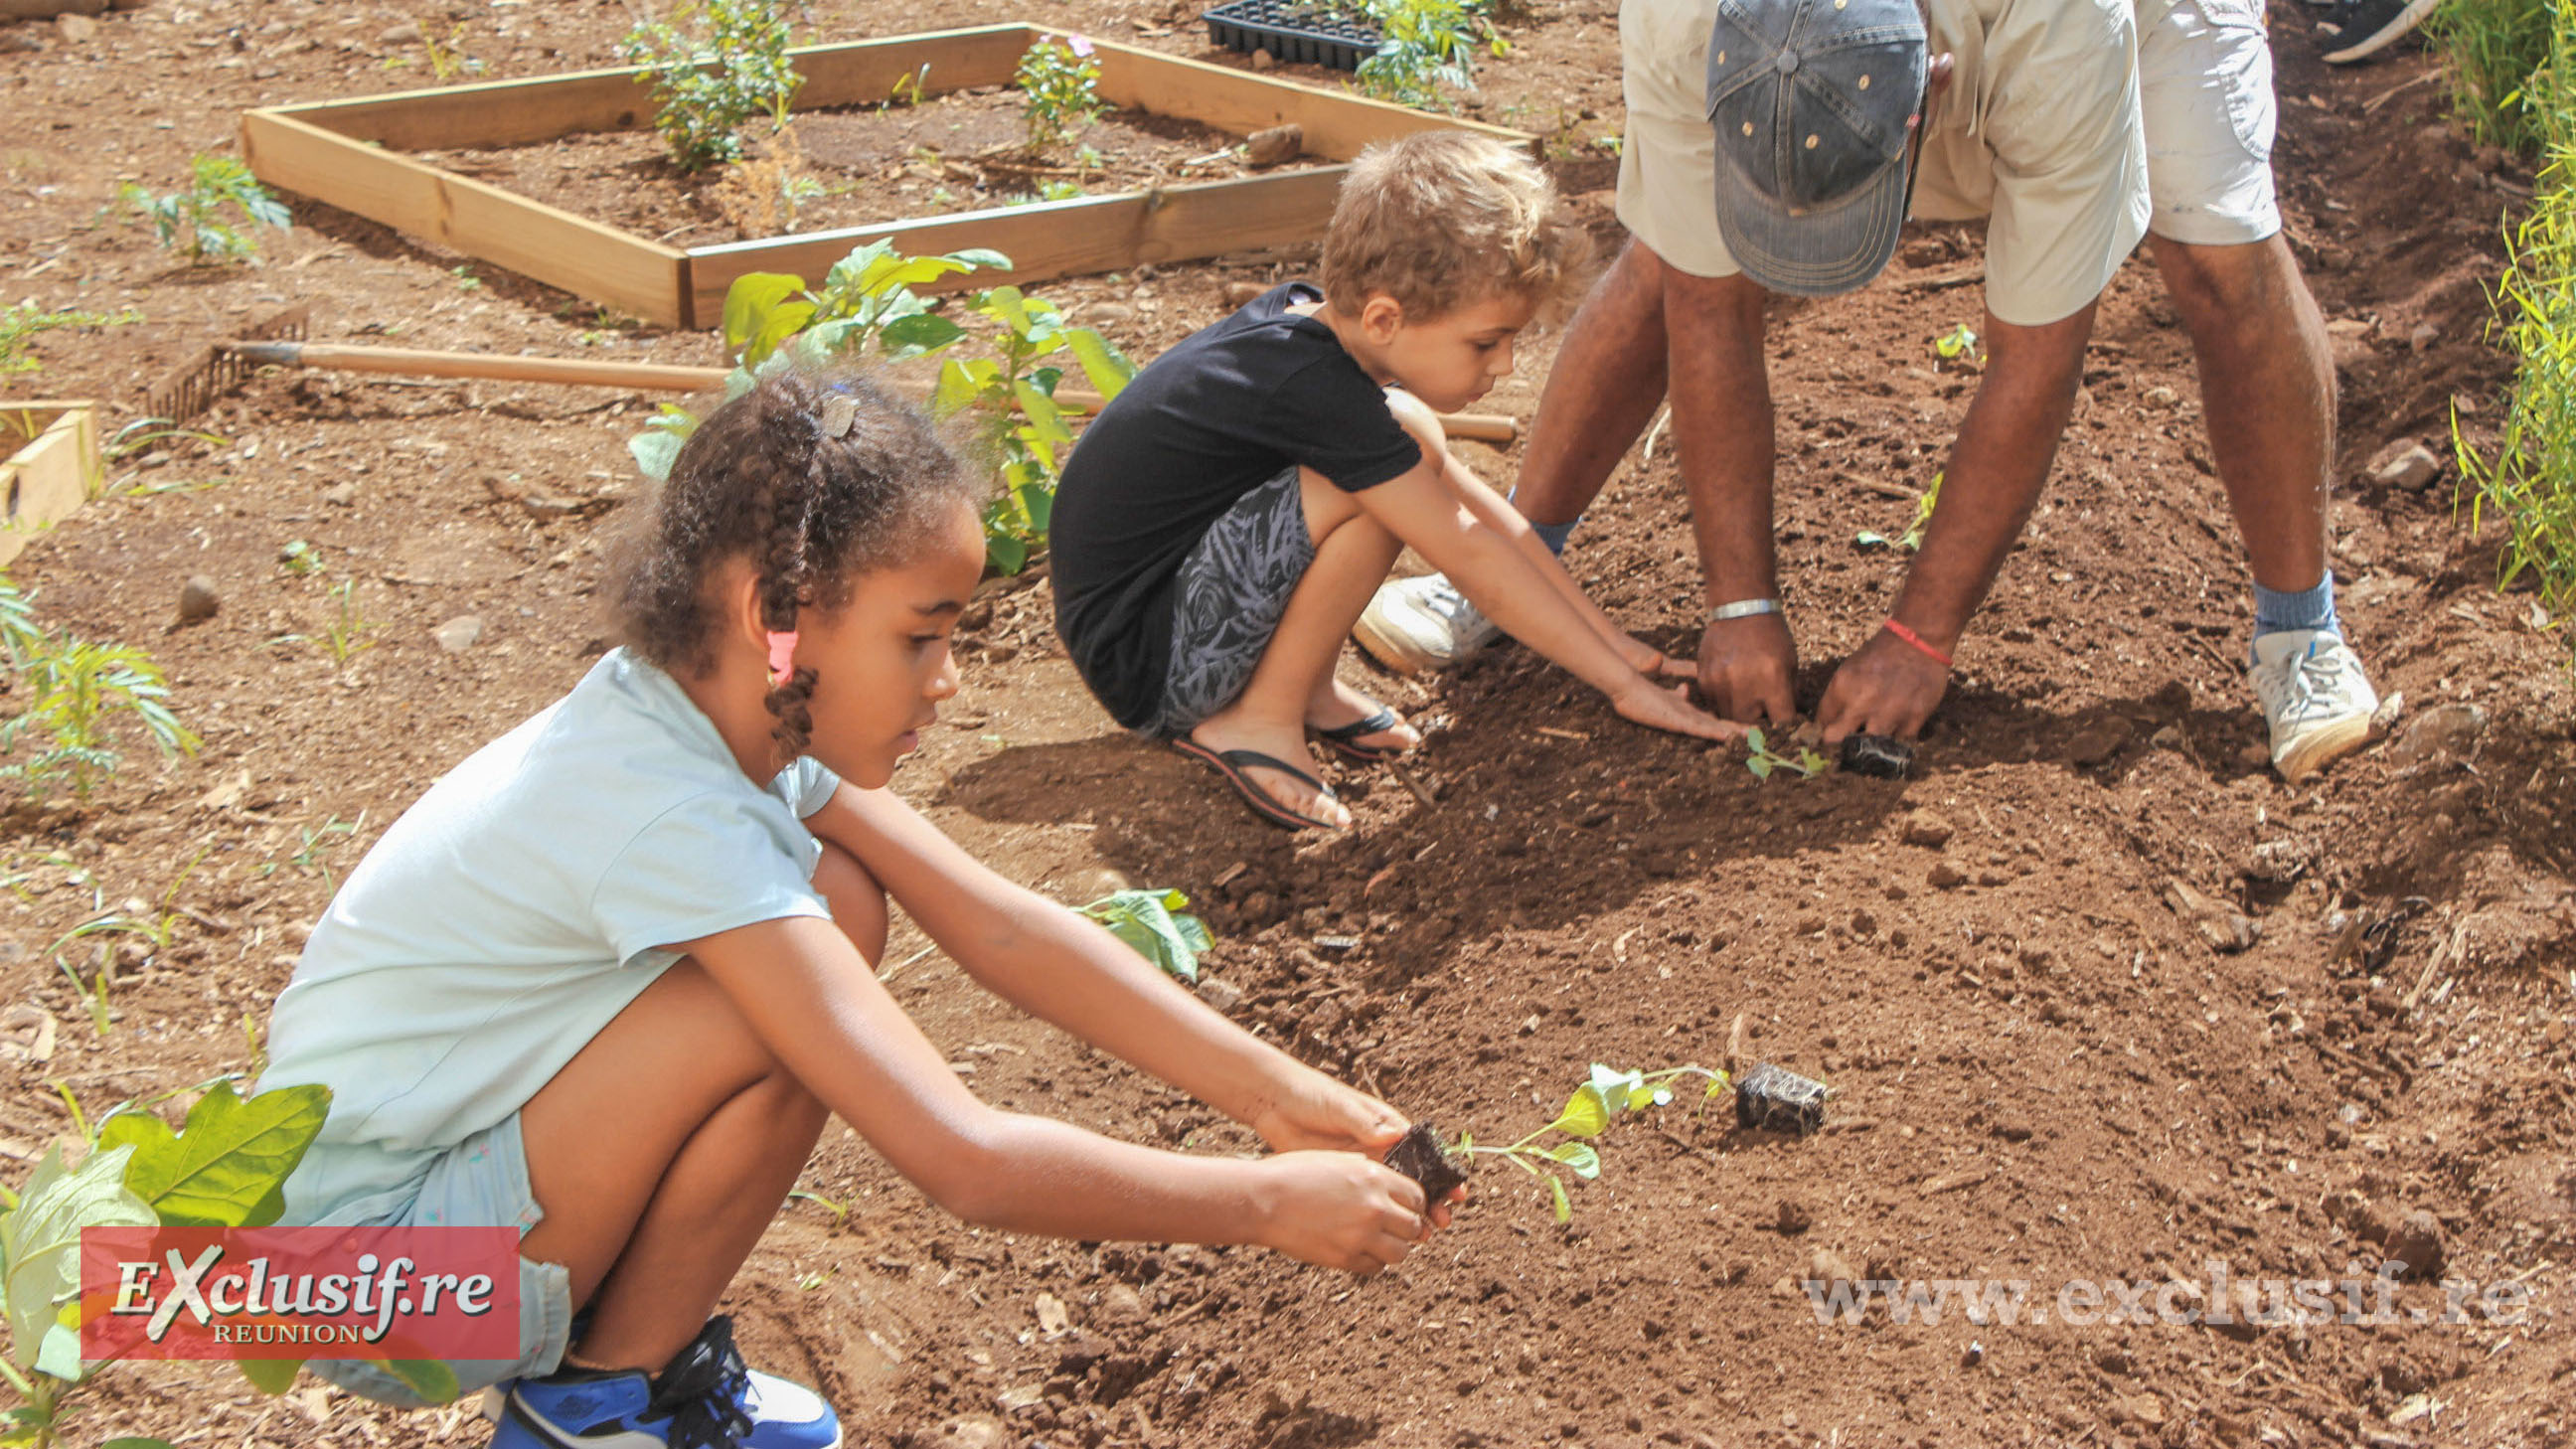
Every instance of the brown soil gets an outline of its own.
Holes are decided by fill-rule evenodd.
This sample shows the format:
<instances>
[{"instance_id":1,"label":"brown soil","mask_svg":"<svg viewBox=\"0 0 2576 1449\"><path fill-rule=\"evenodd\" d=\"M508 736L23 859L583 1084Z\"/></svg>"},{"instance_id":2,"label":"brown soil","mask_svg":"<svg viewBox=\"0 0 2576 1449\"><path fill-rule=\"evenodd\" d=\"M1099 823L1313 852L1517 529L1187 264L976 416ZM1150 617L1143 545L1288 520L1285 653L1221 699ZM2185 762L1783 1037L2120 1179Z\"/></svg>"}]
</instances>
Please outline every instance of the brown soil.
<instances>
[{"instance_id":1,"label":"brown soil","mask_svg":"<svg viewBox=\"0 0 2576 1449\"><path fill-rule=\"evenodd\" d=\"M424 154L423 159L547 204L648 237L683 246L853 226L1034 202L1048 183L1076 185L1083 194L1103 195L1252 174L1238 153L1240 138L1176 117L1112 110L1041 152L1030 151L1017 90L990 87L938 96L918 106L841 108L798 113L791 130L802 163L786 163L820 190L800 203L792 217L747 218L743 201L728 198L730 167L683 173L651 131L584 134L537 146ZM779 165L777 142L764 139L750 147L751 162Z\"/></svg>"},{"instance_id":2,"label":"brown soil","mask_svg":"<svg viewBox=\"0 0 2576 1449\"><path fill-rule=\"evenodd\" d=\"M1747 1053L1831 1084L1827 1130L1808 1138L1736 1131L1720 1111L1623 1115L1563 1229L1514 1174L1488 1173L1455 1227L1388 1277L1363 1283L1254 1251L1048 1242L962 1228L836 1127L803 1179L850 1214L790 1202L727 1298L755 1364L823 1386L862 1445L1285 1445L2566 1444L2576 1243L2576 844L2576 706L2563 656L2442 481L2419 495L2368 483L2363 465L2394 437L2489 439L2509 368L2480 342L2503 217L2531 179L2447 130L2420 56L2328 73L2288 3L2278 7L2287 210L2335 338L2344 390L2335 547L2347 618L2382 687L2408 699L2397 735L2295 793L2264 771L2242 673L2245 569L2209 459L2187 343L2143 256L2111 286L2053 488L1964 650L1957 686L1908 780L1751 778L1735 755L1633 730L1565 676L1510 648L1426 683L1375 682L1430 732L1408 775L1334 766L1358 828L1329 841L1285 837L1252 820L1202 771L1114 731L1052 645L1043 577L995 586L971 622L967 691L897 786L1003 872L1073 902L1123 881L1188 888L1222 939L1206 968L1246 1025L1420 1115L1505 1140L1547 1120L1588 1065L1717 1064L1741 1012ZM66 1124L52 1082L92 1107L237 1069L332 881L440 770L566 689L598 649L595 531L633 496L622 442L648 403L603 392L285 376L245 384L209 423L230 441L120 463L120 492L35 544L14 571L49 620L151 649L205 750L165 770L142 749L92 798L9 819L6 996L51 1015L51 1055L18 1017L0 1140L15 1170ZM712 338L654 333L500 273L305 202L258 267L187 272L103 210L122 178L165 184L255 101L379 91L390 8L169 0L0 56L0 254L12 299L146 315L117 330L45 335L29 391L107 399L112 427L189 347L286 301L319 302L326 337L714 363ZM1977 254L1975 229L1936 228L1861 297L1779 307L1771 343L1781 462L1779 530L1809 697L1882 615L1902 563L1852 537L1902 529L1976 386L1928 344L1979 311L1974 290L1940 285ZM2207 1328L1817 1321L1798 1278L2029 1278L2041 1303L2065 1280L2336 1275L2420 1243L2429 1223L2455 1276L2534 1295L2521 1323ZM891 985L989 1100L1191 1152L1252 1150L1241 1128L992 1004L903 930ZM221 1446L479 1444L468 1410L392 1413L307 1385L272 1402L211 1367L113 1368L73 1443L144 1431ZM1625 469L1568 556L1611 610L1655 641L1690 642L1698 577L1668 449ZM1484 117L1564 122L1567 151L1618 123L1612 0L1540 0L1484 75ZM1047 287L1146 357L1312 257L1288 253ZM467 48L505 76L605 64L627 11L602 4L470 8ZM147 910L167 891L186 910L166 951L122 940L114 1032L95 1034L45 948L103 907ZM843 0L814 7L826 36L1023 18L1000 0ZM1066 0L1044 17L1203 56L1188 7ZM346 669L302 643L346 579L376 629ZM164 632L190 574L221 591L214 621ZM1548 361L1544 344L1492 404L1529 413ZM1606 235L1608 175L1596 160L1565 174ZM431 630L470 614L480 640L449 653ZM318 546L322 574L282 571L280 546Z\"/></svg>"}]
</instances>

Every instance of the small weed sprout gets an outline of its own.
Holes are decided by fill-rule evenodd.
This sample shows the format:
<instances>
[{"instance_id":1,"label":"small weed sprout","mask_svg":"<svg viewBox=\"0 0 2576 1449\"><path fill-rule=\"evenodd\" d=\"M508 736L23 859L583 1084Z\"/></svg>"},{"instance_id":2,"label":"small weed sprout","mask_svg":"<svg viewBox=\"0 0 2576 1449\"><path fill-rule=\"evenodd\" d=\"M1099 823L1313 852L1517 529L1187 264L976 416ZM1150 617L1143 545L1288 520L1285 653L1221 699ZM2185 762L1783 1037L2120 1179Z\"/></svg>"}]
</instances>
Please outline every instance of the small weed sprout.
<instances>
[{"instance_id":1,"label":"small weed sprout","mask_svg":"<svg viewBox=\"0 0 2576 1449\"><path fill-rule=\"evenodd\" d=\"M319 827L299 827L301 845L287 860L300 874L310 877L318 875L324 881L326 893L336 893L336 878L327 861L329 854L352 837L364 824L366 812L362 810L355 821L342 821L334 814ZM263 863L259 871L262 878L272 876L280 863L273 859Z\"/></svg>"},{"instance_id":2,"label":"small weed sprout","mask_svg":"<svg viewBox=\"0 0 2576 1449\"><path fill-rule=\"evenodd\" d=\"M793 124L782 124L768 137L759 157L743 159L729 167L713 189L710 198L726 222L748 237L768 236L794 230L802 205L827 193L827 186L812 173Z\"/></svg>"},{"instance_id":3,"label":"small weed sprout","mask_svg":"<svg viewBox=\"0 0 2576 1449\"><path fill-rule=\"evenodd\" d=\"M280 567L287 572L301 576L309 576L324 571L325 565L319 549L307 540L297 538L281 546L279 554Z\"/></svg>"},{"instance_id":4,"label":"small weed sprout","mask_svg":"<svg viewBox=\"0 0 2576 1449\"><path fill-rule=\"evenodd\" d=\"M1559 1170L1588 1181L1598 1178L1601 1158L1589 1140L1599 1137L1620 1112L1670 1104L1683 1080L1695 1076L1708 1081L1698 1109L1731 1086L1727 1073L1691 1064L1648 1072L1617 1069L1595 1062L1586 1081L1575 1089L1556 1119L1507 1146L1480 1146L1462 1132L1455 1149L1459 1154L1497 1156L1546 1183L1555 1220L1563 1224L1571 1219L1571 1204ZM1544 1142L1552 1133L1561 1140Z\"/></svg>"},{"instance_id":5,"label":"small weed sprout","mask_svg":"<svg viewBox=\"0 0 2576 1449\"><path fill-rule=\"evenodd\" d=\"M131 308L112 314L73 309L43 310L30 301L0 306L0 374L34 372L41 366L29 352L33 339L43 332L70 328L90 329L126 325L143 320L143 314Z\"/></svg>"},{"instance_id":6,"label":"small weed sprout","mask_svg":"<svg viewBox=\"0 0 2576 1449\"><path fill-rule=\"evenodd\" d=\"M619 43L622 58L653 73L656 123L675 165L688 172L742 159L739 128L757 116L768 115L776 126L785 126L793 96L803 82L788 59L790 26L781 0L702 0L680 7L673 20L641 23Z\"/></svg>"},{"instance_id":7,"label":"small weed sprout","mask_svg":"<svg viewBox=\"0 0 2576 1449\"><path fill-rule=\"evenodd\" d=\"M287 634L269 642L273 644L311 644L328 656L336 668L345 671L355 655L375 646L374 635L381 625L365 616L355 594L357 579L346 579L329 591L331 610L319 635Z\"/></svg>"},{"instance_id":8,"label":"small weed sprout","mask_svg":"<svg viewBox=\"0 0 2576 1449\"><path fill-rule=\"evenodd\" d=\"M1965 322L1959 324L1950 332L1934 338L1931 345L1936 355L1946 361L1965 359L1971 361L1978 361L1980 336Z\"/></svg>"},{"instance_id":9,"label":"small weed sprout","mask_svg":"<svg viewBox=\"0 0 2576 1449\"><path fill-rule=\"evenodd\" d=\"M482 74L486 68L484 62L468 54L465 42L468 26L462 21L451 22L442 34L433 22L423 20L422 25L424 51L434 79L441 83L466 75Z\"/></svg>"},{"instance_id":10,"label":"small weed sprout","mask_svg":"<svg viewBox=\"0 0 2576 1449\"><path fill-rule=\"evenodd\" d=\"M1865 530L1855 535L1855 544L1864 549L1892 548L1909 553L1919 551L1936 507L1945 473L1936 473L1934 480L1917 499L1915 513L1907 529L1893 540L1875 531Z\"/></svg>"},{"instance_id":11,"label":"small weed sprout","mask_svg":"<svg viewBox=\"0 0 2576 1449\"><path fill-rule=\"evenodd\" d=\"M931 66L926 62L913 72L898 78L890 88L888 99L880 106L880 111L898 106L907 107L917 106L927 98L926 86Z\"/></svg>"},{"instance_id":12,"label":"small weed sprout","mask_svg":"<svg viewBox=\"0 0 2576 1449\"><path fill-rule=\"evenodd\" d=\"M458 289L465 292L479 291L485 289L485 284L474 271L470 264L461 264L449 270L451 276L455 279Z\"/></svg>"},{"instance_id":13,"label":"small weed sprout","mask_svg":"<svg viewBox=\"0 0 2576 1449\"><path fill-rule=\"evenodd\" d=\"M1748 749L1747 769L1758 778L1766 780L1777 770L1785 770L1804 778L1814 778L1826 769L1828 762L1824 756L1809 747L1798 746L1794 755L1783 756L1771 750L1766 732L1756 727L1748 731L1746 742Z\"/></svg>"},{"instance_id":14,"label":"small weed sprout","mask_svg":"<svg viewBox=\"0 0 2576 1449\"><path fill-rule=\"evenodd\" d=\"M255 177L239 158L205 152L193 157L190 187L157 196L138 184L128 183L120 193L124 201L152 225L163 248L185 254L191 265L251 258L260 248L252 229L261 226L283 230L290 225L290 213ZM238 227L220 218L228 206L243 218Z\"/></svg>"},{"instance_id":15,"label":"small weed sprout","mask_svg":"<svg viewBox=\"0 0 2576 1449\"><path fill-rule=\"evenodd\" d=\"M1109 107L1097 93L1099 70L1092 41L1076 34L1065 41L1042 40L1031 46L1019 62L1014 82L1023 94L1023 114L1029 150L1041 151L1065 141Z\"/></svg>"}]
</instances>

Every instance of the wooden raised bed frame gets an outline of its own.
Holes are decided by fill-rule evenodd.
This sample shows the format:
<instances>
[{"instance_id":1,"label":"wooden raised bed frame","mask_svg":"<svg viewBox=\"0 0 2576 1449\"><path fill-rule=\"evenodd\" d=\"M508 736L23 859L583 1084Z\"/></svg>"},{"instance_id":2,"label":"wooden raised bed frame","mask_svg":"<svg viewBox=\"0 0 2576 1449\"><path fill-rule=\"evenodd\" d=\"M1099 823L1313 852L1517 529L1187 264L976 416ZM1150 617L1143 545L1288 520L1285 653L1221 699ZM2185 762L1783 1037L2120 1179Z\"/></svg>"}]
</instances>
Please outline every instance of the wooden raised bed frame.
<instances>
[{"instance_id":1,"label":"wooden raised bed frame","mask_svg":"<svg viewBox=\"0 0 2576 1449\"><path fill-rule=\"evenodd\" d=\"M258 178L667 327L714 327L731 281L753 270L819 276L855 246L886 236L914 255L988 246L1014 259L1010 274L977 273L971 285L1034 281L1316 239L1327 225L1344 165L681 249L626 233L408 157L406 151L533 145L577 133L649 128L654 108L644 70L614 69L250 110L242 118L243 152ZM1468 129L1536 150L1535 137L1094 39L1101 96L1120 108L1186 118L1234 135L1292 122L1303 127L1306 152L1346 164L1368 143L1426 129ZM1061 32L1028 24L1004 24L795 49L799 110L879 103L926 64L929 94L1008 83L1030 44Z\"/></svg>"},{"instance_id":2,"label":"wooden raised bed frame","mask_svg":"<svg viewBox=\"0 0 2576 1449\"><path fill-rule=\"evenodd\" d=\"M11 564L40 531L68 517L103 488L102 456L93 403L66 401L0 401L0 568Z\"/></svg>"}]
</instances>

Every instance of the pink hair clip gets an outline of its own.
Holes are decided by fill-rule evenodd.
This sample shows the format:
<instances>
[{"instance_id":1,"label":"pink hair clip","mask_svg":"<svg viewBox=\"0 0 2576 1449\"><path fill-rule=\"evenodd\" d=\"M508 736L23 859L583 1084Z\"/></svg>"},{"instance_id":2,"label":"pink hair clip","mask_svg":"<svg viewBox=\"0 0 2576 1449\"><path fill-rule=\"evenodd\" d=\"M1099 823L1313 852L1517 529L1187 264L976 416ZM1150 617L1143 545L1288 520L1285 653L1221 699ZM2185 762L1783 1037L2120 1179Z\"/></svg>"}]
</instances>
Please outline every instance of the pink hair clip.
<instances>
[{"instance_id":1,"label":"pink hair clip","mask_svg":"<svg viewBox=\"0 0 2576 1449\"><path fill-rule=\"evenodd\" d=\"M792 678L794 670L792 655L798 641L798 632L792 629L785 631L771 631L767 633L768 663L769 680L772 688L783 688Z\"/></svg>"}]
</instances>

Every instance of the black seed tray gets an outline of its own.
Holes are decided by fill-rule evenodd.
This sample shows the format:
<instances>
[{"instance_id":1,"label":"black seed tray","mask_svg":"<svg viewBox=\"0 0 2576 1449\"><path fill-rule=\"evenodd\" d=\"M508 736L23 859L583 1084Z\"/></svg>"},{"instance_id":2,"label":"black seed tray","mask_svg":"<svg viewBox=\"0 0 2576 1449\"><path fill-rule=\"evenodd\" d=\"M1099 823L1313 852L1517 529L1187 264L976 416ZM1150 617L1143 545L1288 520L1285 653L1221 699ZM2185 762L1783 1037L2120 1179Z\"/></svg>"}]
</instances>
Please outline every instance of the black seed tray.
<instances>
[{"instance_id":1,"label":"black seed tray","mask_svg":"<svg viewBox=\"0 0 2576 1449\"><path fill-rule=\"evenodd\" d=\"M1282 62L1314 64L1352 71L1380 48L1381 36L1373 26L1327 11L1324 6L1300 0L1230 0L1203 13L1212 45L1240 52L1266 50Z\"/></svg>"}]
</instances>

